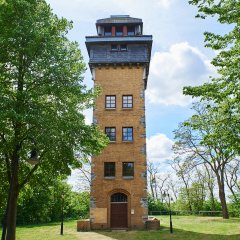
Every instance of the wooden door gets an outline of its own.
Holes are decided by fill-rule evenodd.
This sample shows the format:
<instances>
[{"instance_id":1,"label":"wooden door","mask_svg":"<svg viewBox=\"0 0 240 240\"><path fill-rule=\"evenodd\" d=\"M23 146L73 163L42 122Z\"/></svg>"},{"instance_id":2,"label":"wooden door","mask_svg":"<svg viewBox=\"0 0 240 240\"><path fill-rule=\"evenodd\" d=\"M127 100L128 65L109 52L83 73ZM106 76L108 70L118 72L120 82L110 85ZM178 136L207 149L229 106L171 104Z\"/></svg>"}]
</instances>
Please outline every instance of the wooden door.
<instances>
[{"instance_id":1,"label":"wooden door","mask_svg":"<svg viewBox=\"0 0 240 240\"><path fill-rule=\"evenodd\" d=\"M119 202L121 203L113 202L115 203L111 203L111 228L127 228L128 226L128 204L124 202Z\"/></svg>"}]
</instances>

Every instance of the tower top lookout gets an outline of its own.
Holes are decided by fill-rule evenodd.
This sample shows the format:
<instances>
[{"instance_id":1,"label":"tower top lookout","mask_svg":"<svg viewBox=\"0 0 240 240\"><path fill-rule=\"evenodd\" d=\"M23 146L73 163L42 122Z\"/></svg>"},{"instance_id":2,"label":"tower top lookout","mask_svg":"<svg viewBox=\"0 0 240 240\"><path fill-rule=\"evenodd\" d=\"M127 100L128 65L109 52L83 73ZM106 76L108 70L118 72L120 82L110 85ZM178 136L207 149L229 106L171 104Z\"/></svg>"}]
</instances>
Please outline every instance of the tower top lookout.
<instances>
[{"instance_id":1,"label":"tower top lookout","mask_svg":"<svg viewBox=\"0 0 240 240\"><path fill-rule=\"evenodd\" d=\"M137 18L133 18L128 15L111 15L110 18L106 18L97 20L96 23L97 30L98 36L127 36L142 35L143 25L142 19Z\"/></svg>"}]
</instances>

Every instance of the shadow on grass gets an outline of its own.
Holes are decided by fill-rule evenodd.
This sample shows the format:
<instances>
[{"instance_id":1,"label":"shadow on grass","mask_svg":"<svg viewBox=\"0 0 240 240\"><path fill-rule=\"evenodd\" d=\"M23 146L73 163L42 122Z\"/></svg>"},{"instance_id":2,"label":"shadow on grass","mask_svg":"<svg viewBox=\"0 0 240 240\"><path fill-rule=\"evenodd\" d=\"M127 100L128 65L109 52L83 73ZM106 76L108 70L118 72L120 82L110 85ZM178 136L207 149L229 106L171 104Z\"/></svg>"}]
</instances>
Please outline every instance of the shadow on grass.
<instances>
[{"instance_id":1,"label":"shadow on grass","mask_svg":"<svg viewBox=\"0 0 240 240\"><path fill-rule=\"evenodd\" d=\"M143 231L145 230L138 231L116 232L107 231L105 232L101 231L97 231L97 233L110 237L117 240L155 240L159 239L164 240L170 239L185 240L240 240L240 234L236 235L227 235L211 234L207 234L189 231L185 231L181 229L174 229L174 231L171 235L168 227L160 227L162 228L158 231L153 230L149 231Z\"/></svg>"},{"instance_id":2,"label":"shadow on grass","mask_svg":"<svg viewBox=\"0 0 240 240\"><path fill-rule=\"evenodd\" d=\"M50 222L46 223L33 224L25 225L17 225L17 228L34 228L49 227L60 226L61 223L59 222ZM71 223L75 220L65 220L64 223L64 225L68 225L68 223Z\"/></svg>"}]
</instances>

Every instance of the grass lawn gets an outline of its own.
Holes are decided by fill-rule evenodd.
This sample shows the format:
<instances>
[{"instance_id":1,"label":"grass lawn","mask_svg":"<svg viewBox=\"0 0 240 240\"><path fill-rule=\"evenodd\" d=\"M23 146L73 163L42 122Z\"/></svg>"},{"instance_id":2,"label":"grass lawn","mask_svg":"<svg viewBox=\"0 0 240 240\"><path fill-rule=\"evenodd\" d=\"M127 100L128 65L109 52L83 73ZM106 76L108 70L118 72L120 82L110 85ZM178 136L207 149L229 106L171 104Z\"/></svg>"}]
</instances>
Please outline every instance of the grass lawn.
<instances>
[{"instance_id":1,"label":"grass lawn","mask_svg":"<svg viewBox=\"0 0 240 240\"><path fill-rule=\"evenodd\" d=\"M140 231L118 232L104 231L96 232L102 237L104 235L119 240L155 240L159 239L163 240L167 239L188 240L240 240L240 219L234 218L227 220L217 217L180 216L173 216L173 234L169 233L169 216L160 216L159 218L161 222L161 231ZM81 233L76 233L76 221L64 222L64 236L59 235L60 231L60 224L52 224L28 226L17 227L17 240L66 240L85 239L87 238ZM99 240L95 237L86 239L90 240Z\"/></svg>"}]
</instances>

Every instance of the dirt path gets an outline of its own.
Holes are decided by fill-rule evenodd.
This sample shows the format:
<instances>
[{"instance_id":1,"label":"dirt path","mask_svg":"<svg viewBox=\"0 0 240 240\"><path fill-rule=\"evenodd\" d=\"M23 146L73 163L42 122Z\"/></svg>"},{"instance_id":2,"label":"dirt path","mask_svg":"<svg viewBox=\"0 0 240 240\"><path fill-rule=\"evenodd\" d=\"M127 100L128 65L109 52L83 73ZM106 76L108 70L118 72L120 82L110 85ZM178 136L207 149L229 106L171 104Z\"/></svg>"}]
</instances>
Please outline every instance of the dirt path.
<instances>
[{"instance_id":1,"label":"dirt path","mask_svg":"<svg viewBox=\"0 0 240 240\"><path fill-rule=\"evenodd\" d=\"M69 230L65 232L70 233L75 236L80 240L116 240L116 239L108 237L98 233L94 232L83 232L69 231Z\"/></svg>"}]
</instances>

